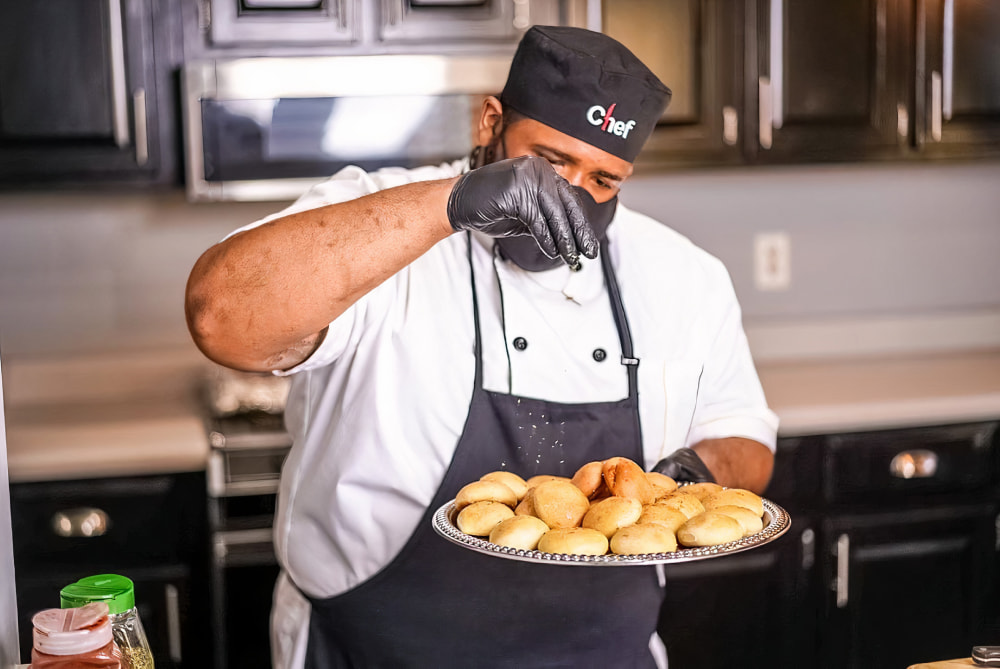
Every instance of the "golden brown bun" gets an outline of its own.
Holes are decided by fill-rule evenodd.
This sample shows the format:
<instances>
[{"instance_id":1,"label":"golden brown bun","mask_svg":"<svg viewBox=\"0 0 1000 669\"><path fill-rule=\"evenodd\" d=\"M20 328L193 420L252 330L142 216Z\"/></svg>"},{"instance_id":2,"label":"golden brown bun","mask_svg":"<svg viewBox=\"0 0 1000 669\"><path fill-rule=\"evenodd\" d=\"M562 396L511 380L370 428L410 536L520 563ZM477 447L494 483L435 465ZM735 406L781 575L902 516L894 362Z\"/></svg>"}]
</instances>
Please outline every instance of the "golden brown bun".
<instances>
[{"instance_id":1,"label":"golden brown bun","mask_svg":"<svg viewBox=\"0 0 1000 669\"><path fill-rule=\"evenodd\" d=\"M623 457L615 457L604 461L602 469L603 477L611 495L636 499L643 505L653 503L656 498L656 494L643 469L633 461Z\"/></svg>"},{"instance_id":2,"label":"golden brown bun","mask_svg":"<svg viewBox=\"0 0 1000 669\"><path fill-rule=\"evenodd\" d=\"M515 515L537 516L534 509L533 498L534 488L528 488L524 497L518 504L515 510Z\"/></svg>"},{"instance_id":3,"label":"golden brown bun","mask_svg":"<svg viewBox=\"0 0 1000 669\"><path fill-rule=\"evenodd\" d=\"M699 500L703 500L707 496L715 492L722 490L723 486L713 482L700 482L683 486L679 489L688 494L696 496Z\"/></svg>"},{"instance_id":4,"label":"golden brown bun","mask_svg":"<svg viewBox=\"0 0 1000 669\"><path fill-rule=\"evenodd\" d=\"M589 499L593 499L601 493L602 488L605 488L603 476L603 461L594 461L584 465L578 469L571 480Z\"/></svg>"},{"instance_id":5,"label":"golden brown bun","mask_svg":"<svg viewBox=\"0 0 1000 669\"><path fill-rule=\"evenodd\" d=\"M644 507L636 524L653 523L659 523L663 525L672 532L676 532L688 519L686 515L677 509L661 504L656 503Z\"/></svg>"},{"instance_id":6,"label":"golden brown bun","mask_svg":"<svg viewBox=\"0 0 1000 669\"><path fill-rule=\"evenodd\" d=\"M721 513L731 516L738 521L743 529L744 536L748 536L760 532L763 528L763 520L752 511L744 507L729 505L712 508L714 512Z\"/></svg>"},{"instance_id":7,"label":"golden brown bun","mask_svg":"<svg viewBox=\"0 0 1000 669\"><path fill-rule=\"evenodd\" d=\"M569 479L544 481L535 486L531 494L535 515L553 529L574 527L579 526L590 505L589 500Z\"/></svg>"},{"instance_id":8,"label":"golden brown bun","mask_svg":"<svg viewBox=\"0 0 1000 669\"><path fill-rule=\"evenodd\" d=\"M515 494L517 500L519 501L523 498L527 491L527 483L523 478L513 472L505 471L494 471L484 475L479 479L482 481L493 481L501 483L509 487Z\"/></svg>"},{"instance_id":9,"label":"golden brown bun","mask_svg":"<svg viewBox=\"0 0 1000 669\"><path fill-rule=\"evenodd\" d=\"M674 491L678 488L677 482L672 478L658 472L646 472L646 478L653 487L656 498L662 497Z\"/></svg>"},{"instance_id":10,"label":"golden brown bun","mask_svg":"<svg viewBox=\"0 0 1000 669\"><path fill-rule=\"evenodd\" d=\"M702 501L706 511L721 506L742 506L752 511L759 517L763 517L763 506L762 499L757 495L745 489L733 488L726 488L706 496Z\"/></svg>"},{"instance_id":11,"label":"golden brown bun","mask_svg":"<svg viewBox=\"0 0 1000 669\"><path fill-rule=\"evenodd\" d=\"M621 528L612 537L609 544L612 552L621 555L630 555L673 552L677 550L677 541L674 533L660 523L648 523L650 524L634 525Z\"/></svg>"},{"instance_id":12,"label":"golden brown bun","mask_svg":"<svg viewBox=\"0 0 1000 669\"><path fill-rule=\"evenodd\" d=\"M562 476L541 474L530 477L525 481L529 489L535 487L540 483L554 480L569 481L570 478Z\"/></svg>"},{"instance_id":13,"label":"golden brown bun","mask_svg":"<svg viewBox=\"0 0 1000 669\"><path fill-rule=\"evenodd\" d=\"M488 536L494 527L503 520L515 516L513 511L508 505L495 501L479 501L464 507L458 514L456 525L464 533L476 536Z\"/></svg>"},{"instance_id":14,"label":"golden brown bun","mask_svg":"<svg viewBox=\"0 0 1000 669\"><path fill-rule=\"evenodd\" d=\"M455 501L455 507L459 510L475 502L484 501L495 501L513 507L517 505L517 497L513 490L504 484L494 481L484 481L480 480L467 484L458 491Z\"/></svg>"},{"instance_id":15,"label":"golden brown bun","mask_svg":"<svg viewBox=\"0 0 1000 669\"><path fill-rule=\"evenodd\" d=\"M618 529L636 523L642 512L642 505L634 499L612 496L592 503L582 520L581 526L599 531L610 539Z\"/></svg>"},{"instance_id":16,"label":"golden brown bun","mask_svg":"<svg viewBox=\"0 0 1000 669\"><path fill-rule=\"evenodd\" d=\"M675 492L657 500L656 504L666 506L677 510L684 514L689 519L701 513L705 510L703 505L695 495L686 494L681 487Z\"/></svg>"},{"instance_id":17,"label":"golden brown bun","mask_svg":"<svg viewBox=\"0 0 1000 669\"><path fill-rule=\"evenodd\" d=\"M497 545L526 550L534 550L543 534L549 530L548 526L541 520L533 516L522 515L505 519L495 526L489 534L489 541Z\"/></svg>"},{"instance_id":18,"label":"golden brown bun","mask_svg":"<svg viewBox=\"0 0 1000 669\"><path fill-rule=\"evenodd\" d=\"M676 533L678 542L686 546L693 547L714 546L738 540L743 537L743 528L737 520L725 514L713 511L708 511L689 519Z\"/></svg>"},{"instance_id":19,"label":"golden brown bun","mask_svg":"<svg viewBox=\"0 0 1000 669\"><path fill-rule=\"evenodd\" d=\"M538 550L542 552L581 555L603 555L607 553L609 545L608 540L603 534L593 529L577 527L551 529L539 539Z\"/></svg>"}]
</instances>

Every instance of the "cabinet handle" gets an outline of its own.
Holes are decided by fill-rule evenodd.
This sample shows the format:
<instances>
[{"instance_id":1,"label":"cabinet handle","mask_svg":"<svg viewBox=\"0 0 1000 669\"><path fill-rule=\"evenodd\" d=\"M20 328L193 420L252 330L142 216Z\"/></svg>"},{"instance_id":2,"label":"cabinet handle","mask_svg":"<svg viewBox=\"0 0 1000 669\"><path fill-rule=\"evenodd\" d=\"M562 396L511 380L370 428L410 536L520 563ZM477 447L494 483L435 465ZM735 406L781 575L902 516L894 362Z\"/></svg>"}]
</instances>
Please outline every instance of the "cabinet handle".
<instances>
[{"instance_id":1,"label":"cabinet handle","mask_svg":"<svg viewBox=\"0 0 1000 669\"><path fill-rule=\"evenodd\" d=\"M522 30L526 29L531 25L529 0L514 0L513 5L513 18L512 22L513 26L516 30Z\"/></svg>"},{"instance_id":2,"label":"cabinet handle","mask_svg":"<svg viewBox=\"0 0 1000 669\"><path fill-rule=\"evenodd\" d=\"M107 0L110 39L109 50L110 48L113 127L114 140L119 149L127 146L129 142L128 111L126 88L126 75L123 31L120 0Z\"/></svg>"},{"instance_id":3,"label":"cabinet handle","mask_svg":"<svg viewBox=\"0 0 1000 669\"><path fill-rule=\"evenodd\" d=\"M908 109L905 103L899 102L897 105L897 135L900 141L905 141L909 133L909 122Z\"/></svg>"},{"instance_id":4,"label":"cabinet handle","mask_svg":"<svg viewBox=\"0 0 1000 669\"><path fill-rule=\"evenodd\" d=\"M598 32L602 32L603 28L602 11L603 0L587 0L586 9L586 28L592 31Z\"/></svg>"},{"instance_id":5,"label":"cabinet handle","mask_svg":"<svg viewBox=\"0 0 1000 669\"><path fill-rule=\"evenodd\" d=\"M848 534L843 534L838 537L835 550L837 570L835 583L836 601L837 608L843 608L847 606L848 602L849 570L849 556L850 542Z\"/></svg>"},{"instance_id":6,"label":"cabinet handle","mask_svg":"<svg viewBox=\"0 0 1000 669\"><path fill-rule=\"evenodd\" d=\"M168 650L172 661L176 664L182 663L182 649L180 615L179 598L178 590L176 586L172 584L165 584L164 589L167 618Z\"/></svg>"},{"instance_id":7,"label":"cabinet handle","mask_svg":"<svg viewBox=\"0 0 1000 669\"><path fill-rule=\"evenodd\" d=\"M944 5L942 47L942 82L941 115L943 120L947 121L952 118L953 106L953 74L954 52L954 0L945 0Z\"/></svg>"},{"instance_id":8,"label":"cabinet handle","mask_svg":"<svg viewBox=\"0 0 1000 669\"><path fill-rule=\"evenodd\" d=\"M936 473L938 465L938 455L932 451L923 449L904 451L896 454L890 462L889 471L891 476L904 479L921 478L932 478Z\"/></svg>"},{"instance_id":9,"label":"cabinet handle","mask_svg":"<svg viewBox=\"0 0 1000 669\"><path fill-rule=\"evenodd\" d=\"M1000 552L1000 514L995 519L995 542L994 546L995 548L995 552Z\"/></svg>"},{"instance_id":10,"label":"cabinet handle","mask_svg":"<svg viewBox=\"0 0 1000 669\"><path fill-rule=\"evenodd\" d=\"M726 105L722 108L723 119L723 140L726 145L733 146L737 144L739 136L738 113L735 107Z\"/></svg>"},{"instance_id":11,"label":"cabinet handle","mask_svg":"<svg viewBox=\"0 0 1000 669\"><path fill-rule=\"evenodd\" d=\"M771 93L771 124L774 129L780 129L783 124L783 0L770 0L770 27L769 74Z\"/></svg>"},{"instance_id":12,"label":"cabinet handle","mask_svg":"<svg viewBox=\"0 0 1000 669\"><path fill-rule=\"evenodd\" d=\"M802 550L801 567L803 571L809 570L814 565L815 559L815 533L811 528L807 528L802 533L800 538Z\"/></svg>"},{"instance_id":13,"label":"cabinet handle","mask_svg":"<svg viewBox=\"0 0 1000 669\"><path fill-rule=\"evenodd\" d=\"M139 88L133 94L133 104L135 131L135 155L137 165L144 166L148 161L148 142L145 92L143 88Z\"/></svg>"},{"instance_id":14,"label":"cabinet handle","mask_svg":"<svg viewBox=\"0 0 1000 669\"><path fill-rule=\"evenodd\" d=\"M931 136L933 141L940 142L942 137L942 77L939 72L933 71L931 75Z\"/></svg>"},{"instance_id":15,"label":"cabinet handle","mask_svg":"<svg viewBox=\"0 0 1000 669\"><path fill-rule=\"evenodd\" d=\"M759 115L758 140L762 149L769 150L772 146L773 135L771 85L770 81L768 77L759 77L759 91L758 95Z\"/></svg>"},{"instance_id":16,"label":"cabinet handle","mask_svg":"<svg viewBox=\"0 0 1000 669\"><path fill-rule=\"evenodd\" d=\"M110 518L106 512L99 508L88 507L61 510L52 515L51 524L53 532L59 537L82 537L86 538L103 536L110 528L112 524Z\"/></svg>"}]
</instances>

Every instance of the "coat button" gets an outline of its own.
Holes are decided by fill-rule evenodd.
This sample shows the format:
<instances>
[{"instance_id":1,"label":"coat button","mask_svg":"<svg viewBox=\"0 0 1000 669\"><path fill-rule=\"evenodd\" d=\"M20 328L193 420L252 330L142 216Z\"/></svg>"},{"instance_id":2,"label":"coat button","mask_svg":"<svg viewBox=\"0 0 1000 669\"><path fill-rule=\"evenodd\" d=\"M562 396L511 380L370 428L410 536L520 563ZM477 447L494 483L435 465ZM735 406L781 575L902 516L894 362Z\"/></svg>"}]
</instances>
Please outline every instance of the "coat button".
<instances>
[{"instance_id":1,"label":"coat button","mask_svg":"<svg viewBox=\"0 0 1000 669\"><path fill-rule=\"evenodd\" d=\"M524 351L527 347L528 343L524 337L518 337L513 340L513 344L515 348L520 351Z\"/></svg>"},{"instance_id":2,"label":"coat button","mask_svg":"<svg viewBox=\"0 0 1000 669\"><path fill-rule=\"evenodd\" d=\"M607 354L605 350L601 348L598 348L594 350L592 355L594 360L598 362L601 362L605 360L607 356Z\"/></svg>"}]
</instances>

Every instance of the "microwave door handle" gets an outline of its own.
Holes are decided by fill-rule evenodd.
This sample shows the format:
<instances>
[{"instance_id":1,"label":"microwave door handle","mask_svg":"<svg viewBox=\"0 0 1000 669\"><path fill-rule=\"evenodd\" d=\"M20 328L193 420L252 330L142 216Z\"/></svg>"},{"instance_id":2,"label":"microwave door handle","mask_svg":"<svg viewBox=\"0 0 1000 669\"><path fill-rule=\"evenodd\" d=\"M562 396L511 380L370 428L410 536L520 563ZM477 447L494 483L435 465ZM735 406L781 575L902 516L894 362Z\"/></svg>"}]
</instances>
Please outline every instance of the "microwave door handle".
<instances>
[{"instance_id":1,"label":"microwave door handle","mask_svg":"<svg viewBox=\"0 0 1000 669\"><path fill-rule=\"evenodd\" d=\"M122 17L120 0L107 0L107 4L110 36L110 55L112 99L113 132L115 144L120 148L127 147L130 141L128 118L128 103L126 91L126 74Z\"/></svg>"}]
</instances>

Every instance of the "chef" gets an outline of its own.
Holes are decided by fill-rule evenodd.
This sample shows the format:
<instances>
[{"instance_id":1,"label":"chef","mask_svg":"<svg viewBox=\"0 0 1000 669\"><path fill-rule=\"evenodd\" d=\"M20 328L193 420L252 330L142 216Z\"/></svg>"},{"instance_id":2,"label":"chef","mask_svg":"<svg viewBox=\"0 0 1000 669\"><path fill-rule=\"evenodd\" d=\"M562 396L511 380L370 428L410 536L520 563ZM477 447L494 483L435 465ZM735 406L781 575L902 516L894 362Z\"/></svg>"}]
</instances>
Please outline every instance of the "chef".
<instances>
[{"instance_id":1,"label":"chef","mask_svg":"<svg viewBox=\"0 0 1000 669\"><path fill-rule=\"evenodd\" d=\"M467 160L415 169L342 170L287 209L238 231L204 253L191 272L186 305L191 334L206 356L225 366L294 375L285 418L295 443L284 466L275 525L276 549L283 571L275 588L271 642L276 667L663 667L666 659L655 625L664 593L661 573L651 567L587 567L532 564L479 554L437 537L430 518L462 486L493 470L569 476L587 462L621 455L680 479L705 480L762 491L770 478L777 420L768 408L753 366L730 279L721 263L669 228L618 203L619 190L670 98L670 92L626 47L599 33L567 27L533 27L522 38L501 95L484 101L477 128L478 146Z\"/></svg>"}]
</instances>

